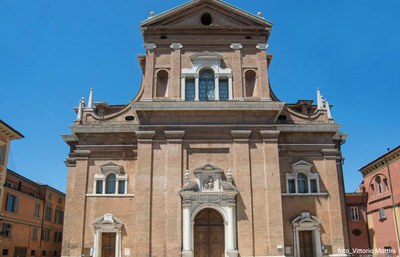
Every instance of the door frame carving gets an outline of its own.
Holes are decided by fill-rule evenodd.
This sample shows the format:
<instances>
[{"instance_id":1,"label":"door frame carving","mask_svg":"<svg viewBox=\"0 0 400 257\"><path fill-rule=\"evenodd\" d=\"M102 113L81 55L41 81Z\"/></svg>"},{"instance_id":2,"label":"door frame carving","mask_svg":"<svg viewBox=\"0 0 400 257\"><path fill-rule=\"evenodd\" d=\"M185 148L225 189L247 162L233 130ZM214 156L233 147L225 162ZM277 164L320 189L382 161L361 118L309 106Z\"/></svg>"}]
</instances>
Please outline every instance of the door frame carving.
<instances>
[{"instance_id":1,"label":"door frame carving","mask_svg":"<svg viewBox=\"0 0 400 257\"><path fill-rule=\"evenodd\" d=\"M185 172L185 184L180 193L182 200L182 219L183 231L182 240L183 244L182 257L193 257L194 253L194 227L196 215L202 210L208 208L214 209L222 215L224 223L225 257L238 257L236 230L236 213L235 209L236 203L236 196L238 192L237 188L232 183L232 176L229 171L226 175L226 181L223 177L225 171L211 164L206 164L193 171L196 177L195 181L189 181L189 172Z\"/></svg>"},{"instance_id":2,"label":"door frame carving","mask_svg":"<svg viewBox=\"0 0 400 257\"><path fill-rule=\"evenodd\" d=\"M322 256L321 242L320 229L320 220L316 216L312 215L308 212L302 212L300 216L296 217L292 222L293 229L294 249L294 257L300 257L300 248L299 235L299 231L312 231L314 256Z\"/></svg>"},{"instance_id":3,"label":"door frame carving","mask_svg":"<svg viewBox=\"0 0 400 257\"><path fill-rule=\"evenodd\" d=\"M121 257L121 252L122 244L121 235L123 224L119 219L115 217L111 214L106 214L102 217L96 219L93 225L95 230L94 243L94 248L93 257L101 257L102 249L102 233L116 233L115 246L115 257Z\"/></svg>"}]
</instances>

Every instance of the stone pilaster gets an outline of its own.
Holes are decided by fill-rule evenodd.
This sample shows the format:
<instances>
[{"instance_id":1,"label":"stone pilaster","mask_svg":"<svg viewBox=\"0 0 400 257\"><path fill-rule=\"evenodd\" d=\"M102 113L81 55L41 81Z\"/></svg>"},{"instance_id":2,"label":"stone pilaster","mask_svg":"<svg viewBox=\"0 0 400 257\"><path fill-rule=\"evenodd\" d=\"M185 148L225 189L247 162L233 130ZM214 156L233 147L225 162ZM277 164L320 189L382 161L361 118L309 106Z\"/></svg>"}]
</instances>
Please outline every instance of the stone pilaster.
<instances>
[{"instance_id":1,"label":"stone pilaster","mask_svg":"<svg viewBox=\"0 0 400 257\"><path fill-rule=\"evenodd\" d=\"M328 205L330 216L330 231L333 253L336 254L336 249L348 249L349 245L345 209L343 181L339 170L341 163L341 158L337 149L322 149L324 160L325 176L330 179L326 179L325 186L328 193L329 191Z\"/></svg>"},{"instance_id":2,"label":"stone pilaster","mask_svg":"<svg viewBox=\"0 0 400 257\"><path fill-rule=\"evenodd\" d=\"M182 97L178 94L181 92L180 86L181 87L180 83L181 81L180 77L181 73L181 51L182 47L183 47L181 43L173 43L169 46L172 50L171 55L171 69L168 88L168 94L169 98L174 99L179 99Z\"/></svg>"},{"instance_id":3,"label":"stone pilaster","mask_svg":"<svg viewBox=\"0 0 400 257\"><path fill-rule=\"evenodd\" d=\"M258 73L257 80L258 95L259 95L261 99L266 100L270 100L270 94L268 72L267 55L266 51L266 47L264 48L259 45L258 46L259 50L257 54Z\"/></svg>"},{"instance_id":4,"label":"stone pilaster","mask_svg":"<svg viewBox=\"0 0 400 257\"><path fill-rule=\"evenodd\" d=\"M166 195L166 243L166 256L179 256L181 253L181 230L182 218L181 197L179 196L179 192L182 186L182 182L184 170L182 170L183 155L182 146L182 139L185 135L185 131L164 131L167 141L167 167L166 178L167 182Z\"/></svg>"},{"instance_id":5,"label":"stone pilaster","mask_svg":"<svg viewBox=\"0 0 400 257\"><path fill-rule=\"evenodd\" d=\"M232 57L232 64L233 84L233 98L236 99L242 99L243 97L243 80L242 59L242 53L241 48L242 50L242 45L237 43L234 43L230 46L232 50L233 48Z\"/></svg>"},{"instance_id":6,"label":"stone pilaster","mask_svg":"<svg viewBox=\"0 0 400 257\"><path fill-rule=\"evenodd\" d=\"M151 202L152 197L153 169L153 138L156 132L152 131L135 131L138 141L138 150L137 167L135 179L135 190L137 193L135 194L134 227L133 231L134 235L134 247L133 254L137 257L147 257L151 256L151 227L152 223L151 216L152 211Z\"/></svg>"},{"instance_id":7,"label":"stone pilaster","mask_svg":"<svg viewBox=\"0 0 400 257\"><path fill-rule=\"evenodd\" d=\"M284 242L283 225L282 202L281 194L280 171L279 158L278 139L281 131L274 131L264 130L259 132L263 138L264 148L264 168L267 175L266 186L267 184L267 198L268 206L266 214L266 221L268 225L269 240L269 253L266 255L273 256L283 256L284 254L283 250L278 248L278 246L283 248Z\"/></svg>"},{"instance_id":8,"label":"stone pilaster","mask_svg":"<svg viewBox=\"0 0 400 257\"><path fill-rule=\"evenodd\" d=\"M231 134L234 140L234 164L233 175L236 186L240 193L237 197L237 203L236 207L237 217L237 234L240 235L240 240L238 240L238 250L241 256L254 256L254 236L253 231L254 227L253 218L253 209L252 188L249 145L249 138L251 134L251 130L232 130Z\"/></svg>"},{"instance_id":9,"label":"stone pilaster","mask_svg":"<svg viewBox=\"0 0 400 257\"><path fill-rule=\"evenodd\" d=\"M151 43L147 43L144 45L146 49L146 53L145 74L143 83L144 89L143 96L142 100L151 100L153 97L154 85L155 67L154 69L155 63L155 53L156 45Z\"/></svg>"},{"instance_id":10,"label":"stone pilaster","mask_svg":"<svg viewBox=\"0 0 400 257\"><path fill-rule=\"evenodd\" d=\"M89 159L91 152L88 150L75 150L74 154L74 158L68 158L66 162L68 169L68 179L66 197L64 222L63 235L62 256L82 256L84 245L84 233L86 217L86 197L88 181Z\"/></svg>"}]
</instances>

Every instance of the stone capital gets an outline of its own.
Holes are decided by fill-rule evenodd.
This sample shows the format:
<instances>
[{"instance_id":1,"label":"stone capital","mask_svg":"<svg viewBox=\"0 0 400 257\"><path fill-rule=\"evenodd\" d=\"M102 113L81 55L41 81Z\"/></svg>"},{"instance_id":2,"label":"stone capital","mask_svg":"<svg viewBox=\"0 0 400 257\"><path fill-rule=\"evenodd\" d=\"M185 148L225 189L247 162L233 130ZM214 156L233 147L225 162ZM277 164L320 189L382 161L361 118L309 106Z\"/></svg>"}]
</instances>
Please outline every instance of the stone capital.
<instances>
[{"instance_id":1,"label":"stone capital","mask_svg":"<svg viewBox=\"0 0 400 257\"><path fill-rule=\"evenodd\" d=\"M262 43L256 45L257 50L258 49L261 50L265 50L270 46L267 44L260 44Z\"/></svg>"},{"instance_id":2,"label":"stone capital","mask_svg":"<svg viewBox=\"0 0 400 257\"><path fill-rule=\"evenodd\" d=\"M91 151L89 150L76 150L74 151L75 157L83 158L81 157L86 158L90 157L91 153Z\"/></svg>"},{"instance_id":3,"label":"stone capital","mask_svg":"<svg viewBox=\"0 0 400 257\"><path fill-rule=\"evenodd\" d=\"M240 43L232 43L230 46L230 48L235 50L239 50L243 48L243 45Z\"/></svg>"},{"instance_id":4,"label":"stone capital","mask_svg":"<svg viewBox=\"0 0 400 257\"><path fill-rule=\"evenodd\" d=\"M171 43L170 48L173 49L178 50L183 48L183 45L180 43Z\"/></svg>"},{"instance_id":5,"label":"stone capital","mask_svg":"<svg viewBox=\"0 0 400 257\"><path fill-rule=\"evenodd\" d=\"M233 130L232 129L231 134L235 141L248 141L250 136L252 132L251 130Z\"/></svg>"},{"instance_id":6,"label":"stone capital","mask_svg":"<svg viewBox=\"0 0 400 257\"><path fill-rule=\"evenodd\" d=\"M261 129L260 134L263 138L264 142L278 142L279 137L280 133L280 131L278 130L262 130Z\"/></svg>"},{"instance_id":7,"label":"stone capital","mask_svg":"<svg viewBox=\"0 0 400 257\"><path fill-rule=\"evenodd\" d=\"M184 137L185 133L185 131L181 130L179 131L164 131L164 133L166 137L168 142L181 142L183 137Z\"/></svg>"},{"instance_id":8,"label":"stone capital","mask_svg":"<svg viewBox=\"0 0 400 257\"><path fill-rule=\"evenodd\" d=\"M156 44L154 43L145 43L144 46L145 49L148 50L153 50L157 48Z\"/></svg>"},{"instance_id":9,"label":"stone capital","mask_svg":"<svg viewBox=\"0 0 400 257\"><path fill-rule=\"evenodd\" d=\"M138 142L142 143L143 142L152 142L153 138L155 135L155 131L135 131L136 136L138 140Z\"/></svg>"}]
</instances>

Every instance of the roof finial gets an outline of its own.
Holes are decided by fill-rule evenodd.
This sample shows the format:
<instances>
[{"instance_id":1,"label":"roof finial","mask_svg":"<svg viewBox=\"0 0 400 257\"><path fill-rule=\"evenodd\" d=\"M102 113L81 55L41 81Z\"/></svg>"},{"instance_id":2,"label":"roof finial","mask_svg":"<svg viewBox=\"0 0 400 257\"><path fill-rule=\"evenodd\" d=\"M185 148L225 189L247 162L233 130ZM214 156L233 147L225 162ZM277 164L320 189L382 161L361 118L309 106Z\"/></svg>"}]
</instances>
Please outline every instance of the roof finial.
<instances>
[{"instance_id":1,"label":"roof finial","mask_svg":"<svg viewBox=\"0 0 400 257\"><path fill-rule=\"evenodd\" d=\"M151 11L149 17L150 18L154 17L155 16L155 12L153 11Z\"/></svg>"},{"instance_id":2,"label":"roof finial","mask_svg":"<svg viewBox=\"0 0 400 257\"><path fill-rule=\"evenodd\" d=\"M85 104L84 99L84 98L83 96L79 102L79 105L77 115L77 117L75 121L80 122L82 119L82 110Z\"/></svg>"},{"instance_id":3,"label":"roof finial","mask_svg":"<svg viewBox=\"0 0 400 257\"><path fill-rule=\"evenodd\" d=\"M93 88L90 88L90 91L88 100L88 104L87 109L93 109Z\"/></svg>"},{"instance_id":4,"label":"roof finial","mask_svg":"<svg viewBox=\"0 0 400 257\"><path fill-rule=\"evenodd\" d=\"M259 17L263 18L263 16L262 12L258 12L257 15Z\"/></svg>"},{"instance_id":5,"label":"roof finial","mask_svg":"<svg viewBox=\"0 0 400 257\"><path fill-rule=\"evenodd\" d=\"M317 87L317 110L325 109L324 108L323 99L323 95L322 97L319 87Z\"/></svg>"},{"instance_id":6,"label":"roof finial","mask_svg":"<svg viewBox=\"0 0 400 257\"><path fill-rule=\"evenodd\" d=\"M331 114L330 106L328 100L326 100L328 99L324 100L325 107L327 111L327 113L328 119L332 119L333 118Z\"/></svg>"}]
</instances>

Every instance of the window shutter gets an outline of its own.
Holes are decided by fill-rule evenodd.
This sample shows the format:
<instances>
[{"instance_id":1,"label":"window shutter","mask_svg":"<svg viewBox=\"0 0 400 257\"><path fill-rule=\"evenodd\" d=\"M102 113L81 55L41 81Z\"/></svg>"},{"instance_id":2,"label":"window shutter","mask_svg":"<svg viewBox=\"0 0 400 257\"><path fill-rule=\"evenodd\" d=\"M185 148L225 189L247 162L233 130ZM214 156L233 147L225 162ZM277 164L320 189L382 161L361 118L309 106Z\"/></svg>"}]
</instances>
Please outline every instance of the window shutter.
<instances>
[{"instance_id":1,"label":"window shutter","mask_svg":"<svg viewBox=\"0 0 400 257\"><path fill-rule=\"evenodd\" d=\"M18 211L19 203L19 199L16 195L15 197L14 209L14 213L15 211L17 214Z\"/></svg>"},{"instance_id":2,"label":"window shutter","mask_svg":"<svg viewBox=\"0 0 400 257\"><path fill-rule=\"evenodd\" d=\"M9 200L9 196L8 192L6 198L7 200L6 201L5 210L8 210Z\"/></svg>"}]
</instances>

